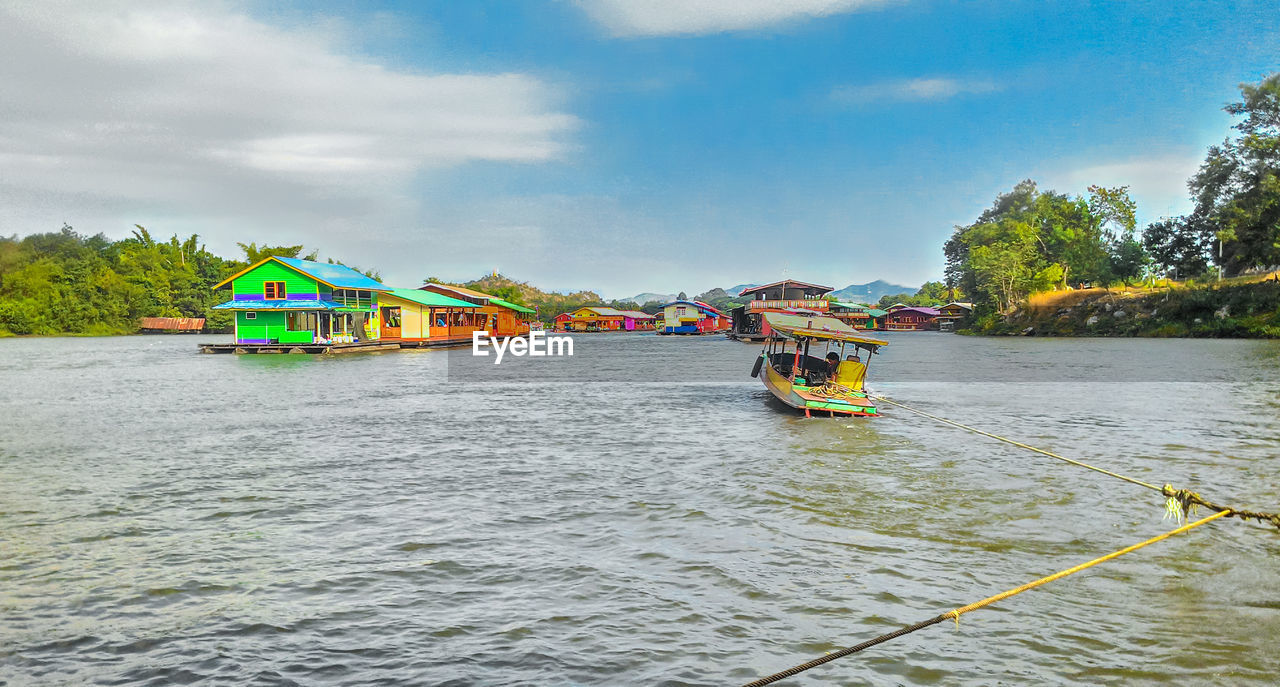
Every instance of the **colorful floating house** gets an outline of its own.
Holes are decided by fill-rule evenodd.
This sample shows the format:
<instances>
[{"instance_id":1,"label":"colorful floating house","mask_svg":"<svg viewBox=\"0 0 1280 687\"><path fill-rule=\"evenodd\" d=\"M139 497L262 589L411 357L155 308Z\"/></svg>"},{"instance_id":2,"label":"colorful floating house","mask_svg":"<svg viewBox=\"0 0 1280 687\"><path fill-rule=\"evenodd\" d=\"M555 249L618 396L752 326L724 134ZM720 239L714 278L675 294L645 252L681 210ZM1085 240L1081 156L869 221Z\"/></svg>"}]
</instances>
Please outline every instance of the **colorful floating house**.
<instances>
[{"instance_id":1,"label":"colorful floating house","mask_svg":"<svg viewBox=\"0 0 1280 687\"><path fill-rule=\"evenodd\" d=\"M621 310L623 317L623 329L626 331L650 331L655 329L657 317L640 311L628 310Z\"/></svg>"},{"instance_id":2,"label":"colorful floating house","mask_svg":"<svg viewBox=\"0 0 1280 687\"><path fill-rule=\"evenodd\" d=\"M346 266L292 258L271 256L250 266L214 286L215 290L230 285L232 300L213 306L213 310L229 310L235 313L235 341L237 345L314 345L376 340L380 334L378 318L378 297L389 292L390 288Z\"/></svg>"},{"instance_id":3,"label":"colorful floating house","mask_svg":"<svg viewBox=\"0 0 1280 687\"><path fill-rule=\"evenodd\" d=\"M678 300L662 306L661 318L662 324L657 330L657 334L704 334L719 331L727 327L727 320L722 313L708 304L700 301Z\"/></svg>"},{"instance_id":4,"label":"colorful floating house","mask_svg":"<svg viewBox=\"0 0 1280 687\"><path fill-rule=\"evenodd\" d=\"M480 307L475 304L427 290L395 288L380 296L379 303L382 341L398 341L403 345L453 345L470 343L473 331L485 331L489 316L476 313Z\"/></svg>"},{"instance_id":5,"label":"colorful floating house","mask_svg":"<svg viewBox=\"0 0 1280 687\"><path fill-rule=\"evenodd\" d=\"M463 326L474 326L486 332L490 337L512 337L528 335L531 323L537 320L536 310L503 300L495 296L463 287L432 283L421 286L420 290L431 292L473 304L476 308L474 317L461 319L471 323Z\"/></svg>"},{"instance_id":6,"label":"colorful floating house","mask_svg":"<svg viewBox=\"0 0 1280 687\"><path fill-rule=\"evenodd\" d=\"M910 331L936 329L935 319L940 315L939 310L931 307L915 307L903 306L889 310L885 318L884 329L892 331Z\"/></svg>"},{"instance_id":7,"label":"colorful floating house","mask_svg":"<svg viewBox=\"0 0 1280 687\"><path fill-rule=\"evenodd\" d=\"M764 312L793 313L817 313L825 315L829 312L829 303L824 296L833 288L794 280L783 280L761 286L745 288L738 296L752 296L750 302L733 310L731 337L740 340L758 341L767 338L770 333L769 325L761 319Z\"/></svg>"},{"instance_id":8,"label":"colorful floating house","mask_svg":"<svg viewBox=\"0 0 1280 687\"><path fill-rule=\"evenodd\" d=\"M604 331L621 331L650 330L654 329L655 316L639 311L623 310L602 306L585 306L566 314L568 318L563 320L558 315L557 322L563 323L565 331L593 332Z\"/></svg>"}]
</instances>

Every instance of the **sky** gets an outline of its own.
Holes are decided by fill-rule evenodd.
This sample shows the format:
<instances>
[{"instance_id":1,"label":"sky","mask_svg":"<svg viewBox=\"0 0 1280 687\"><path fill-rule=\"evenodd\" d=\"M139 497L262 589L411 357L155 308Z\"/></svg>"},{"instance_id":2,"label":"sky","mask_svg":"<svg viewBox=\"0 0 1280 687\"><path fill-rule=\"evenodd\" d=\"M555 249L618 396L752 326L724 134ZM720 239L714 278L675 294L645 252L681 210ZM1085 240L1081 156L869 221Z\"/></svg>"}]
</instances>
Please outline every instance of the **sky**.
<instances>
[{"instance_id":1,"label":"sky","mask_svg":"<svg viewBox=\"0 0 1280 687\"><path fill-rule=\"evenodd\" d=\"M1280 69L1280 14L1274 2L1025 2L910 0L634 0L338 2L0 2L0 235L23 235L71 226L80 232L124 239L138 223L157 236L198 234L215 254L240 256L236 242L304 246L409 287L429 276L464 281L495 271L549 290L593 289L608 298L707 289L788 277L838 287L880 279L910 286L941 277L943 241L1023 178L1060 192L1082 195L1091 184L1130 186L1141 224L1189 210L1185 183L1211 145L1228 137L1233 120L1221 108L1238 97L1238 87Z\"/></svg>"}]
</instances>

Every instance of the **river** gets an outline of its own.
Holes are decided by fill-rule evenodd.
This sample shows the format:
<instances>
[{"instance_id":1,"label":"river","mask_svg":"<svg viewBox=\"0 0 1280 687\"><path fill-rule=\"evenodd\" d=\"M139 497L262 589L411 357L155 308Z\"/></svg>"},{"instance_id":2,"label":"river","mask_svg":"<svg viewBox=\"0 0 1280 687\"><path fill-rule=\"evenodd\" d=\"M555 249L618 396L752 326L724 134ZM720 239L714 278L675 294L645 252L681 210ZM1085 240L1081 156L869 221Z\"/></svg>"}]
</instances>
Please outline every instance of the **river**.
<instances>
[{"instance_id":1,"label":"river","mask_svg":"<svg viewBox=\"0 0 1280 687\"><path fill-rule=\"evenodd\" d=\"M0 339L0 685L167 684L695 685L744 683L1172 529L1158 494L888 407L875 419L807 419L781 409L748 373L759 348L716 337L577 335L573 358L473 359L468 352L410 351L329 357L198 355L193 337ZM1264 510L1280 509L1280 343L1235 340L989 339L930 333L894 333L869 370L873 390L910 405L1146 480L1193 488L1213 501ZM1280 531L1228 518L966 616L814 669L784 684L1194 684L1273 685L1280 672Z\"/></svg>"}]
</instances>

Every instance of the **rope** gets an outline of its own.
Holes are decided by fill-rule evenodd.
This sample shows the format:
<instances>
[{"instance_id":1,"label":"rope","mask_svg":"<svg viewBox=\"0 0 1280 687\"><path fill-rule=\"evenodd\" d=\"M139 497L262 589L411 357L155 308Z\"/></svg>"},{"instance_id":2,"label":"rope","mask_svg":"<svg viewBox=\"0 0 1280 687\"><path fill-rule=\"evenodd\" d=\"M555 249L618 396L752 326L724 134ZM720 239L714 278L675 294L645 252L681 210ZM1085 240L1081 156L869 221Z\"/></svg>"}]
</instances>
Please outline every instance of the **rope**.
<instances>
[{"instance_id":1,"label":"rope","mask_svg":"<svg viewBox=\"0 0 1280 687\"><path fill-rule=\"evenodd\" d=\"M982 608L1021 593L1118 557L1232 514L1229 508L1144 541L1081 564L986 598L980 601L959 607L924 621L879 636L857 645L845 648L746 684L744 687L761 687L798 674L817 666L947 620L954 619L958 625L960 615Z\"/></svg>"},{"instance_id":2,"label":"rope","mask_svg":"<svg viewBox=\"0 0 1280 687\"><path fill-rule=\"evenodd\" d=\"M995 434L914 408L881 396L875 396L868 394L869 398L895 406L930 419L1050 457L1161 493L1167 499L1166 504L1168 511L1180 520L1188 519L1196 507L1201 506L1218 513L1226 513L1244 520L1256 520L1262 523L1268 523L1280 530L1280 513L1257 512L1223 506L1206 500L1197 493L1186 489L1178 489L1169 484L1160 486L1089 464Z\"/></svg>"},{"instance_id":3,"label":"rope","mask_svg":"<svg viewBox=\"0 0 1280 687\"><path fill-rule=\"evenodd\" d=\"M1038 453L1082 467L1137 485L1160 492L1162 487L1138 479L1126 476L1023 443L1004 437L951 420L922 411L883 397L873 397L877 400L896 406L925 417L1025 449Z\"/></svg>"}]
</instances>

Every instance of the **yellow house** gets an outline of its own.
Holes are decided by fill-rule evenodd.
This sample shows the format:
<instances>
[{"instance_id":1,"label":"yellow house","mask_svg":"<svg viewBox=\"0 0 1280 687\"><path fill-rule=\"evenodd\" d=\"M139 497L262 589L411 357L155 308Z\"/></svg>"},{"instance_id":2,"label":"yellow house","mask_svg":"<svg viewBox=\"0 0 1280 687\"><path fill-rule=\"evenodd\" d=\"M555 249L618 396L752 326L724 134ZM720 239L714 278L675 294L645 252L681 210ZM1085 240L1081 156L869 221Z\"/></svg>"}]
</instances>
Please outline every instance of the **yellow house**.
<instances>
[{"instance_id":1,"label":"yellow house","mask_svg":"<svg viewBox=\"0 0 1280 687\"><path fill-rule=\"evenodd\" d=\"M487 317L477 312L478 305L429 291L396 288L385 294L387 298L379 300L382 338L423 345L440 345L466 343L470 342L473 331L484 331Z\"/></svg>"}]
</instances>

